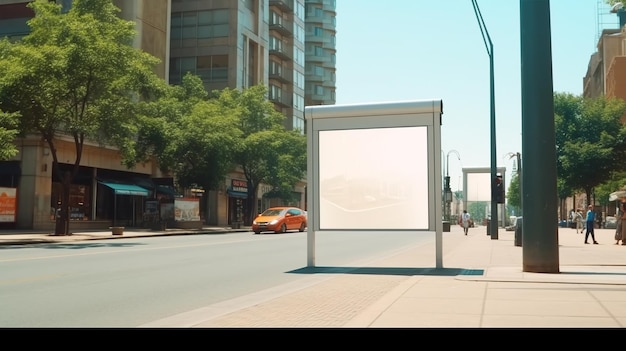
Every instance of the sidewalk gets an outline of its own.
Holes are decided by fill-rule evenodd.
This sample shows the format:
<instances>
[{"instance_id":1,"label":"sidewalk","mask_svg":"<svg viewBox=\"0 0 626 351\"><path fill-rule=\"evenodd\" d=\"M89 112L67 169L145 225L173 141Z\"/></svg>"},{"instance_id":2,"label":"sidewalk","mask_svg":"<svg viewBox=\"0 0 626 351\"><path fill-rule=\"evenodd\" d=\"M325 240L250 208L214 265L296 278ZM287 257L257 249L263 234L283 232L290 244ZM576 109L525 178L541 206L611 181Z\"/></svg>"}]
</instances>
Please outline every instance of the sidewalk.
<instances>
[{"instance_id":1,"label":"sidewalk","mask_svg":"<svg viewBox=\"0 0 626 351\"><path fill-rule=\"evenodd\" d=\"M311 267L301 283L277 287L149 323L140 327L183 327L206 328L258 327L401 328L602 328L626 326L626 246L614 244L612 229L596 229L597 245L584 245L584 236L569 228L559 228L559 273L522 273L523 248L514 245L514 232L499 229L497 241L486 235L486 227L471 228L468 236L463 235L461 226L453 225L450 232L443 233L443 268L435 268L435 246L415 246L393 255L353 269L337 267ZM152 235L173 235L230 232L231 228L204 228L198 231L168 230L164 232L134 231L114 236L109 232L78 233L67 237L58 237L40 233L0 234L0 244L15 243L19 237L21 243L100 239ZM250 231L245 227L234 231Z\"/></svg>"},{"instance_id":2,"label":"sidewalk","mask_svg":"<svg viewBox=\"0 0 626 351\"><path fill-rule=\"evenodd\" d=\"M626 246L614 245L613 230L599 229L595 233L600 245L584 245L584 236L569 228L559 228L559 259L560 273L552 274L528 273L522 272L523 249L514 245L514 232L500 229L497 241L486 235L486 227L471 228L468 236L463 235L461 227L452 225L451 232L444 234L443 269L436 269L434 246L412 247L403 252L356 269L337 273L328 268L315 270L310 285L298 288L291 286L279 287L150 323L142 327L247 328L251 327L292 328L328 327L333 328L603 328L626 326Z\"/></svg>"},{"instance_id":3,"label":"sidewalk","mask_svg":"<svg viewBox=\"0 0 626 351\"><path fill-rule=\"evenodd\" d=\"M206 226L201 229L181 229L173 228L160 231L155 231L148 229L140 229L136 228L130 229L125 229L122 235L113 235L111 230L101 231L96 230L92 231L77 232L66 236L60 236L52 235L51 232L45 232L29 230L0 230L0 246L5 245L19 245L32 244L55 243L68 242L86 240L94 240L117 239L142 236L143 237L150 236L208 234L216 234L234 232L246 232L250 231L250 227L244 227L240 229L232 229L229 227Z\"/></svg>"}]
</instances>

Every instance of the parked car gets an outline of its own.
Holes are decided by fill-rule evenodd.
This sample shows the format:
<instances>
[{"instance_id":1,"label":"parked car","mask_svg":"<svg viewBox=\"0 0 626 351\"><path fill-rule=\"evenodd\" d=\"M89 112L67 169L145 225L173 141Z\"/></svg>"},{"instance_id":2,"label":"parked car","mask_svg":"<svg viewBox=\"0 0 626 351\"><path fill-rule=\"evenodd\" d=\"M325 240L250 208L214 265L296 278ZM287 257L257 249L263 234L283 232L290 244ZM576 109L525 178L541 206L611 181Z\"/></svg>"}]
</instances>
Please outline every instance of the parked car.
<instances>
[{"instance_id":1,"label":"parked car","mask_svg":"<svg viewBox=\"0 0 626 351\"><path fill-rule=\"evenodd\" d=\"M296 207L273 207L266 210L255 218L252 223L252 229L255 234L258 234L269 231L277 233L283 233L289 230L297 230L302 233L307 227L307 217L306 212Z\"/></svg>"},{"instance_id":2,"label":"parked car","mask_svg":"<svg viewBox=\"0 0 626 351\"><path fill-rule=\"evenodd\" d=\"M607 229L616 229L617 227L617 220L615 216L607 216L607 217L604 224L604 228Z\"/></svg>"}]
</instances>

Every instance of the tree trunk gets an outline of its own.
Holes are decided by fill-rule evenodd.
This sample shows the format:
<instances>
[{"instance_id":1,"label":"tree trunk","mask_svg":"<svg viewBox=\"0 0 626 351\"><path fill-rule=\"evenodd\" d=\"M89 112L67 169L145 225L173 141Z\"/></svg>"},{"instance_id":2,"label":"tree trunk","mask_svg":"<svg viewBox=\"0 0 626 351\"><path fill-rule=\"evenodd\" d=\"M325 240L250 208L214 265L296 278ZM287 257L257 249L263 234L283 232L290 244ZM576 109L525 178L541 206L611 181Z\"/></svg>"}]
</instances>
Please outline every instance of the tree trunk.
<instances>
[{"instance_id":1,"label":"tree trunk","mask_svg":"<svg viewBox=\"0 0 626 351\"><path fill-rule=\"evenodd\" d=\"M60 206L60 211L57 216L56 221L55 231L55 235L69 235L69 212L70 208L69 204L70 194L71 174L67 171L63 173L61 183L62 196L62 200Z\"/></svg>"}]
</instances>

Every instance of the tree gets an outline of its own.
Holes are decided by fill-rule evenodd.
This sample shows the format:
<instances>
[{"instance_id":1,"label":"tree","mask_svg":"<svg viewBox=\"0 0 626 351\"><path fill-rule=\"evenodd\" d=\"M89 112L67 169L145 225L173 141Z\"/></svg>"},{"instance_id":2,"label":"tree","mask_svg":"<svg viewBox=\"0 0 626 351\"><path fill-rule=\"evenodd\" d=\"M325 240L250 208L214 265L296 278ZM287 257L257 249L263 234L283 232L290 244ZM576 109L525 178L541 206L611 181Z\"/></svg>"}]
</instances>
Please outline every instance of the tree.
<instances>
[{"instance_id":1,"label":"tree","mask_svg":"<svg viewBox=\"0 0 626 351\"><path fill-rule=\"evenodd\" d=\"M521 186L518 172L514 172L512 176L508 189L507 196L506 195L507 201L507 205L510 205L515 212L516 213L521 213L520 209L522 208L521 195Z\"/></svg>"},{"instance_id":2,"label":"tree","mask_svg":"<svg viewBox=\"0 0 626 351\"><path fill-rule=\"evenodd\" d=\"M18 132L17 128L18 118L18 114L14 113L8 113L0 111L0 160L5 160L9 159L17 154L18 152L14 142Z\"/></svg>"},{"instance_id":3,"label":"tree","mask_svg":"<svg viewBox=\"0 0 626 351\"><path fill-rule=\"evenodd\" d=\"M56 235L69 235L69 190L71 182L79 170L84 142L88 140L118 147L126 165L130 167L136 158L134 146L138 120L136 112L140 101L158 93L164 84L153 71L159 60L131 46L135 34L133 22L120 19L117 15L119 11L110 0L75 0L70 10L62 15L60 5L44 0L37 0L28 4L34 11L36 16L28 21L31 31L21 42L7 44L0 61L0 94L3 111L20 113L19 128L21 135L39 134L50 150L53 160L53 172L62 186L62 206L55 230ZM74 142L75 158L72 166L62 171L57 154L57 144L67 136Z\"/></svg>"},{"instance_id":4,"label":"tree","mask_svg":"<svg viewBox=\"0 0 626 351\"><path fill-rule=\"evenodd\" d=\"M489 205L488 202L480 201L482 202L473 202L469 205L467 210L471 215L472 218L474 218L474 222L478 224L479 222L480 224L482 219L487 218L488 212L487 214L487 209Z\"/></svg>"},{"instance_id":5,"label":"tree","mask_svg":"<svg viewBox=\"0 0 626 351\"><path fill-rule=\"evenodd\" d=\"M235 159L236 163L242 167L248 186L247 206L245 206L244 221L246 225L251 224L253 211L256 209L257 193L260 183L266 183L271 185L276 193L283 194L292 190L297 181L301 180L305 177L306 167L306 137L295 131L286 131L283 124L285 116L275 110L273 103L267 100L267 88L261 84L241 91L235 90L228 90L222 93L230 97L230 104L237 107L239 114L239 127L242 132L242 138L238 147Z\"/></svg>"},{"instance_id":6,"label":"tree","mask_svg":"<svg viewBox=\"0 0 626 351\"><path fill-rule=\"evenodd\" d=\"M590 99L565 93L555 93L554 101L556 137L557 171L561 189L570 192L578 190L582 190L586 193L587 203L593 203L591 198L594 188L612 178L615 173L623 170L623 165L626 160L626 126L621 123L620 119L626 111L626 102L620 99L603 97ZM558 195L564 197L564 192Z\"/></svg>"}]
</instances>

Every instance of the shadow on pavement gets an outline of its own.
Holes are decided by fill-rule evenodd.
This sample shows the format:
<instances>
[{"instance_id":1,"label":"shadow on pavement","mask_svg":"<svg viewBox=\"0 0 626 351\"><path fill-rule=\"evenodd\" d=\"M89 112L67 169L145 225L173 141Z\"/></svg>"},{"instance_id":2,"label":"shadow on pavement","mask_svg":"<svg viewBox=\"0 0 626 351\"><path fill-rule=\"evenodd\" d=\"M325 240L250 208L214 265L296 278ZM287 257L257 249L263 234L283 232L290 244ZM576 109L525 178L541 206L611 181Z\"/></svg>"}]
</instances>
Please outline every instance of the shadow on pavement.
<instances>
[{"instance_id":1,"label":"shadow on pavement","mask_svg":"<svg viewBox=\"0 0 626 351\"><path fill-rule=\"evenodd\" d=\"M353 274L376 275L390 275L411 276L420 275L443 276L472 275L483 275L485 270L477 269L451 268L422 268L400 267L349 267L317 266L315 267L305 267L287 272L287 273L302 274Z\"/></svg>"}]
</instances>

